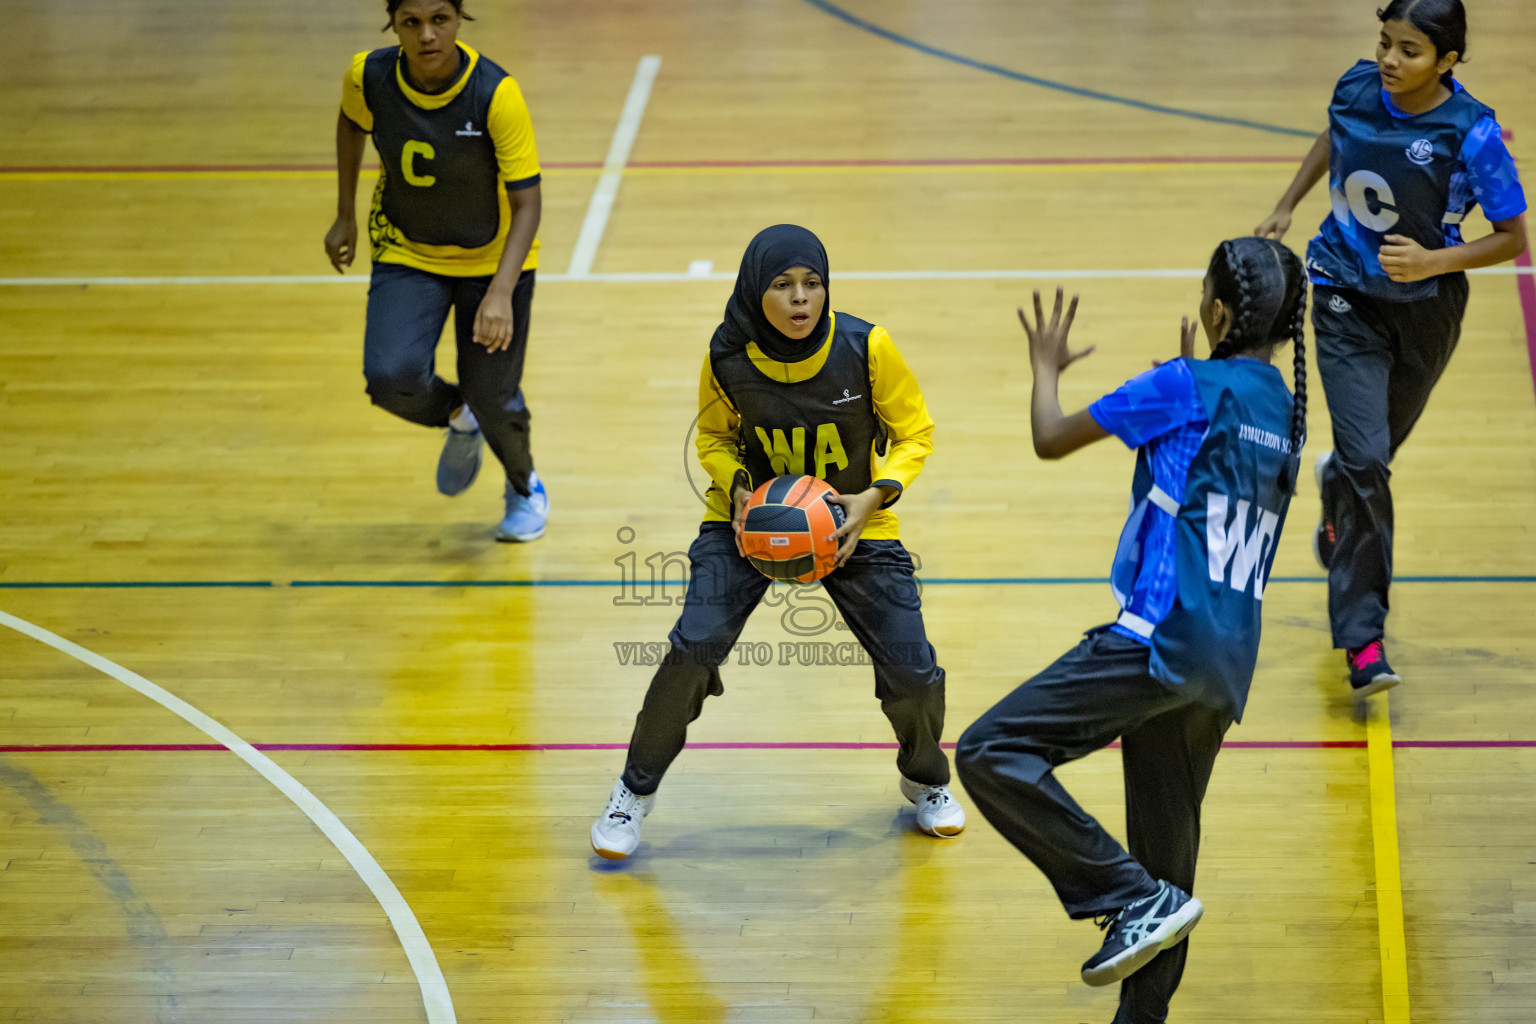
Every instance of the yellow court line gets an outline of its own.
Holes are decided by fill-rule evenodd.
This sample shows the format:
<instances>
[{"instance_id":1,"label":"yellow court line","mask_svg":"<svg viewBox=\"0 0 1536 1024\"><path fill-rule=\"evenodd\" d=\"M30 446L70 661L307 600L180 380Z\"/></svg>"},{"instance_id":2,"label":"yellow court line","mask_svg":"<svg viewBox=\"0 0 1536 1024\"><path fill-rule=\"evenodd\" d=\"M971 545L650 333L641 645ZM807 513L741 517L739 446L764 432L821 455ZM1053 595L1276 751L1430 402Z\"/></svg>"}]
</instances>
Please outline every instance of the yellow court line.
<instances>
[{"instance_id":1,"label":"yellow court line","mask_svg":"<svg viewBox=\"0 0 1536 1024\"><path fill-rule=\"evenodd\" d=\"M1392 738L1388 695L1381 694L1368 709L1367 726L1368 767L1375 882L1382 981L1383 1024L1410 1024L1407 956L1397 823Z\"/></svg>"},{"instance_id":2,"label":"yellow court line","mask_svg":"<svg viewBox=\"0 0 1536 1024\"><path fill-rule=\"evenodd\" d=\"M1246 161L1199 163L1072 163L1064 164L866 165L626 167L621 173L627 176L665 176L819 174L842 175L867 174L990 174L1089 173L1262 170L1271 172L1281 164ZM0 182L75 181L249 180L335 180L335 170L71 170L0 173ZM558 177L601 174L602 168L558 168L543 171L545 177ZM371 176L378 172L369 168L361 173Z\"/></svg>"}]
</instances>

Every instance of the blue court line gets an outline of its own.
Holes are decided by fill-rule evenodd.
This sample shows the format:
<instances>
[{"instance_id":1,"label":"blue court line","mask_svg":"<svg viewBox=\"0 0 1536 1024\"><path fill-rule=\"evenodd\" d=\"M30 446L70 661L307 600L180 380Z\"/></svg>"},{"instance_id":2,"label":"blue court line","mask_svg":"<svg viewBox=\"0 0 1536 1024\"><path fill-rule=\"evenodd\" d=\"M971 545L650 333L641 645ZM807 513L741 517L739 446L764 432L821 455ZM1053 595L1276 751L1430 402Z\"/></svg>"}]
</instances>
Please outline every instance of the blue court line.
<instances>
[{"instance_id":1,"label":"blue court line","mask_svg":"<svg viewBox=\"0 0 1536 1024\"><path fill-rule=\"evenodd\" d=\"M804 0L810 5L857 28L934 57L1029 84L1089 99L1131 107L1144 111L1304 138L1315 138L1317 132L1166 106L1071 85L1030 75L997 65L984 62L932 46L869 22L825 0Z\"/></svg>"},{"instance_id":2,"label":"blue court line","mask_svg":"<svg viewBox=\"0 0 1536 1024\"><path fill-rule=\"evenodd\" d=\"M0 581L0 589L22 590L27 589L146 589L169 588L270 588L274 586L273 581L65 581L19 582Z\"/></svg>"},{"instance_id":3,"label":"blue court line","mask_svg":"<svg viewBox=\"0 0 1536 1024\"><path fill-rule=\"evenodd\" d=\"M171 581L0 581L0 590L131 589L272 588L346 589L365 588L459 588L614 587L629 590L642 586L649 590L652 584L647 580L621 582L617 579L554 579L416 580ZM1108 577L919 577L921 585L1007 585L1011 586L1108 585ZM1394 577L1393 583L1476 583L1527 584L1536 583L1536 575L1406 575ZM1268 583L1326 583L1325 576L1272 576ZM680 581L671 580L667 586L679 585Z\"/></svg>"}]
</instances>

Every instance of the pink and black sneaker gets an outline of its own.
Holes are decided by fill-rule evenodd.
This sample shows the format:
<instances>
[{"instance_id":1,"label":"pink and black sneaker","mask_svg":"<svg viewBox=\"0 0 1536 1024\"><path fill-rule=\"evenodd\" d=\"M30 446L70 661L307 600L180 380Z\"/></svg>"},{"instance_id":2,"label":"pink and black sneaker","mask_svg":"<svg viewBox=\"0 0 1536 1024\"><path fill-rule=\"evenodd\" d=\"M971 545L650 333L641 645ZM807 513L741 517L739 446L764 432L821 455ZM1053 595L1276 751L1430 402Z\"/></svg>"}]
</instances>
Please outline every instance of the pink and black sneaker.
<instances>
[{"instance_id":1,"label":"pink and black sneaker","mask_svg":"<svg viewBox=\"0 0 1536 1024\"><path fill-rule=\"evenodd\" d=\"M1350 684L1355 697L1364 698L1400 685L1402 681L1386 662L1382 637L1378 638L1361 647L1347 649L1346 654L1350 672Z\"/></svg>"}]
</instances>

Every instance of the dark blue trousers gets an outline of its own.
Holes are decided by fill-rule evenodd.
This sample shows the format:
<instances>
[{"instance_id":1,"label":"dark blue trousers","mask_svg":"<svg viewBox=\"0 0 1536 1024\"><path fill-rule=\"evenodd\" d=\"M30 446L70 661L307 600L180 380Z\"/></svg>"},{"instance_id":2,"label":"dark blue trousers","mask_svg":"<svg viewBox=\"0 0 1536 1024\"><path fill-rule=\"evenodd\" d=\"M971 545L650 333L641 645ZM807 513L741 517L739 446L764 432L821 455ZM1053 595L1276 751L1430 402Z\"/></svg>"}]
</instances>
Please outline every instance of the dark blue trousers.
<instances>
[{"instance_id":1,"label":"dark blue trousers","mask_svg":"<svg viewBox=\"0 0 1536 1024\"><path fill-rule=\"evenodd\" d=\"M504 467L509 482L522 495L530 493L528 478L533 468L530 446L529 414L520 387L527 342L535 271L523 271L513 290L514 333L510 347L494 354L473 341L474 320L491 277L448 277L393 263L374 263L369 287L364 352L364 373L373 403L406 420L426 426L446 427L454 408L466 403L479 422L487 444ZM435 352L450 310L454 313L458 384L448 383L435 373Z\"/></svg>"},{"instance_id":2,"label":"dark blue trousers","mask_svg":"<svg viewBox=\"0 0 1536 1024\"><path fill-rule=\"evenodd\" d=\"M956 749L956 765L967 794L994 827L1046 875L1071 918L1087 918L1110 912L1155 892L1160 879L1193 893L1200 834L1200 807L1222 739L1232 720L1227 713L1191 701L1149 675L1149 647L1102 627L1089 632L1076 648L1005 697L964 732ZM1106 746L1117 738L1121 740L1129 853L1072 799L1053 774L1055 768ZM1189 942L1165 951L1123 983L1115 1024L1162 1024L1183 972Z\"/></svg>"},{"instance_id":3,"label":"dark blue trousers","mask_svg":"<svg viewBox=\"0 0 1536 1024\"><path fill-rule=\"evenodd\" d=\"M822 579L822 585L874 663L876 695L898 738L897 767L904 776L923 785L941 785L949 783L949 760L939 744L943 726L945 675L926 636L912 561L900 541L863 539L847 563ZM685 746L688 725L700 715L705 697L724 694L718 667L730 653L750 615L771 583L738 553L731 523L705 522L690 549L690 576L682 615L670 634L671 650L650 683L630 743L623 780L631 791L644 796L656 791L668 767Z\"/></svg>"},{"instance_id":4,"label":"dark blue trousers","mask_svg":"<svg viewBox=\"0 0 1536 1024\"><path fill-rule=\"evenodd\" d=\"M1335 648L1361 647L1384 634L1393 561L1394 514L1388 466L1418 420L1457 345L1469 291L1466 275L1457 273L1439 278L1439 296L1415 302L1397 303L1378 300L1351 290L1314 285L1313 316L1318 366L1332 422L1334 453L1321 484L1325 515L1336 527L1336 548L1329 567L1329 610Z\"/></svg>"}]
</instances>

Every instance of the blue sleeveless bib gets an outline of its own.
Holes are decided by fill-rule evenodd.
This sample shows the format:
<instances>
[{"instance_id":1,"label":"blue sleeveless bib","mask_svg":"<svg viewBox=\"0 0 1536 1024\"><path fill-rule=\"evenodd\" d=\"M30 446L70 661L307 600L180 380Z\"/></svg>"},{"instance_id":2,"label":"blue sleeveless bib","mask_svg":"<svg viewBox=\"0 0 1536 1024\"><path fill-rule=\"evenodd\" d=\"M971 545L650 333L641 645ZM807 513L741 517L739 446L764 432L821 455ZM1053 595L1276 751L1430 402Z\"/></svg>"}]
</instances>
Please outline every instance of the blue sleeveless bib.
<instances>
[{"instance_id":1,"label":"blue sleeveless bib","mask_svg":"<svg viewBox=\"0 0 1536 1024\"><path fill-rule=\"evenodd\" d=\"M1188 360L1210 427L1190 467L1181 504L1155 485L1145 448L1139 449L1132 491L1133 505L1116 553L1110 581L1122 608L1137 575L1143 526L1152 515L1175 517L1176 596L1168 613L1156 624L1124 612L1118 623L1150 641L1152 676L1196 701L1228 712L1240 720L1251 684L1260 637L1262 600L1291 497L1281 489L1280 478L1289 463L1289 479L1295 480L1300 466L1289 440L1292 399L1279 372L1268 363L1239 357L1221 361Z\"/></svg>"}]
</instances>

